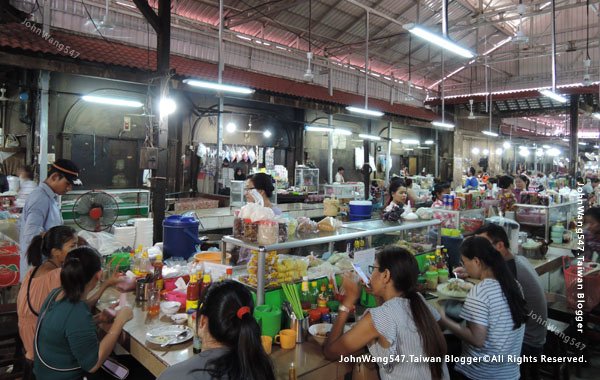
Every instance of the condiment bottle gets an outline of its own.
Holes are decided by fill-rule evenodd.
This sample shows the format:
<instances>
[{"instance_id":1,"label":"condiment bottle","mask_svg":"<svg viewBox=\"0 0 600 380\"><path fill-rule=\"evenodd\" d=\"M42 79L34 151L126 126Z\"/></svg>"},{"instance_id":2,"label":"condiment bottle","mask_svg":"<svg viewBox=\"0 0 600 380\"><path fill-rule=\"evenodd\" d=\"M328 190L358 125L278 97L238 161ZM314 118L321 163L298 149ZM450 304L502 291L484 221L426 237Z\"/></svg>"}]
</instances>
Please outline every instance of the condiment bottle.
<instances>
[{"instance_id":1,"label":"condiment bottle","mask_svg":"<svg viewBox=\"0 0 600 380\"><path fill-rule=\"evenodd\" d=\"M199 290L198 277L196 273L190 273L190 280L187 287L186 304L186 311L195 310L198 308Z\"/></svg>"},{"instance_id":2,"label":"condiment bottle","mask_svg":"<svg viewBox=\"0 0 600 380\"><path fill-rule=\"evenodd\" d=\"M145 276L148 274L148 270L150 266L150 262L147 251L144 251L141 256L140 263L139 261L138 274L140 276Z\"/></svg>"},{"instance_id":3,"label":"condiment bottle","mask_svg":"<svg viewBox=\"0 0 600 380\"><path fill-rule=\"evenodd\" d=\"M297 380L296 369L294 363L295 362L291 362L288 373L288 380Z\"/></svg>"},{"instance_id":4,"label":"condiment bottle","mask_svg":"<svg viewBox=\"0 0 600 380\"><path fill-rule=\"evenodd\" d=\"M162 255L158 254L156 258L154 264L153 262L154 271L155 287L157 290L162 291L164 287L164 281L162 273L162 270L164 265L162 261Z\"/></svg>"},{"instance_id":5,"label":"condiment bottle","mask_svg":"<svg viewBox=\"0 0 600 380\"><path fill-rule=\"evenodd\" d=\"M200 287L199 298L200 301L204 301L205 293L206 295L207 290L211 283L211 277L210 273L205 273L203 277L202 283Z\"/></svg>"}]
</instances>

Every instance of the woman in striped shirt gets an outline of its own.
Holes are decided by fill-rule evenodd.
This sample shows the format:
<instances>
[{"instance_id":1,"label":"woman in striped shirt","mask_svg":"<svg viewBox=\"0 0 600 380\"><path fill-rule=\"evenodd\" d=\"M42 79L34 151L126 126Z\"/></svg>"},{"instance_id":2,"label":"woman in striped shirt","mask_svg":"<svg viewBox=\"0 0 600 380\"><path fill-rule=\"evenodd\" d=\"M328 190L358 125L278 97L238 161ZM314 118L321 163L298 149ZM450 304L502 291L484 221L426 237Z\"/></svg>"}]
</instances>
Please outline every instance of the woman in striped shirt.
<instances>
[{"instance_id":1,"label":"woman in striped shirt","mask_svg":"<svg viewBox=\"0 0 600 380\"><path fill-rule=\"evenodd\" d=\"M379 366L379 373L382 380L449 379L445 362L446 344L440 328L436 322L439 318L437 311L426 303L423 297L416 291L418 272L418 265L413 255L400 247L388 247L376 255L375 263L369 268L372 273L370 283L372 294L383 301L381 305L366 311L363 318L349 331L343 335L343 327L347 320L349 310L354 306L360 295L360 288L349 273L345 275L343 285L345 297L337 318L324 347L324 355L331 360L340 360L341 355L350 355L366 346Z\"/></svg>"},{"instance_id":2,"label":"woman in striped shirt","mask_svg":"<svg viewBox=\"0 0 600 380\"><path fill-rule=\"evenodd\" d=\"M501 255L486 238L477 236L465 240L460 249L464 266L470 277L482 280L468 294L459 316L468 322L463 326L446 317L443 310L440 323L463 341L462 357L466 360L461 360L455 367L455 371L467 379L480 379L511 380L520 378L519 367L515 359L520 355L524 332L526 317L525 301L520 286L508 268Z\"/></svg>"}]
</instances>

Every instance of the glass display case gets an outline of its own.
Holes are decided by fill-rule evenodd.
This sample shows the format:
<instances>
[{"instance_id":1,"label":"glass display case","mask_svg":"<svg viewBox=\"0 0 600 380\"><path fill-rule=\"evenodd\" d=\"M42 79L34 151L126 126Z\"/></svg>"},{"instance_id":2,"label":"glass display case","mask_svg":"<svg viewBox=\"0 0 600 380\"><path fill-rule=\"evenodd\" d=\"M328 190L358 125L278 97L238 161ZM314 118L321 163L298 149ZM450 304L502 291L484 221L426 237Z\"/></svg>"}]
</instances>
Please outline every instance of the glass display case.
<instances>
[{"instance_id":1,"label":"glass display case","mask_svg":"<svg viewBox=\"0 0 600 380\"><path fill-rule=\"evenodd\" d=\"M295 187L303 191L310 193L319 193L319 168L310 168L302 166L297 166L295 169Z\"/></svg>"},{"instance_id":2,"label":"glass display case","mask_svg":"<svg viewBox=\"0 0 600 380\"><path fill-rule=\"evenodd\" d=\"M124 220L136 217L148 217L150 209L150 191L142 189L123 189L115 190L108 189L101 190L113 196L117 202L119 210L118 211L119 218L116 220ZM73 207L78 198L90 190L73 190L61 197L61 212L64 221L68 221L73 219Z\"/></svg>"},{"instance_id":3,"label":"glass display case","mask_svg":"<svg viewBox=\"0 0 600 380\"><path fill-rule=\"evenodd\" d=\"M352 182L348 183L337 183L329 185L329 184L324 185L324 195L330 197L334 197L340 199L345 199L360 200L364 199L365 190L364 189L364 183L360 182Z\"/></svg>"},{"instance_id":4,"label":"glass display case","mask_svg":"<svg viewBox=\"0 0 600 380\"><path fill-rule=\"evenodd\" d=\"M232 180L230 184L230 206L239 207L243 206L246 202L244 195L244 191L245 181L241 180Z\"/></svg>"},{"instance_id":5,"label":"glass display case","mask_svg":"<svg viewBox=\"0 0 600 380\"><path fill-rule=\"evenodd\" d=\"M314 274L310 277L311 269L318 259L318 264L327 267L322 276L326 276L332 272L350 270L352 262L357 262L359 256L358 252L375 254L373 248L393 244L400 245L419 257L424 258L424 254L432 251L440 242L438 231L439 220L433 220L406 222L402 224L375 220L345 223L334 232L296 233L289 237L287 241L268 245L260 245L230 236L222 237L222 262L225 262L226 255L229 249L235 246L247 249L254 253L252 258L248 265L248 272L252 267L255 272L253 282L239 278L238 280L256 289L258 305L264 304L265 289L278 286L277 278L284 282L292 282L308 270L309 277L316 278ZM345 247L349 247L358 241L366 242L365 246L354 252L354 256L350 257L347 252L334 253L334 244L340 242ZM323 246L324 250L332 254L327 260L323 259L306 258L310 253L317 252L318 246ZM281 259L286 255L278 255L283 250L291 250L287 258ZM336 257L336 262L330 261L331 257Z\"/></svg>"},{"instance_id":6,"label":"glass display case","mask_svg":"<svg viewBox=\"0 0 600 380\"><path fill-rule=\"evenodd\" d=\"M454 210L438 208L433 208L433 218L439 220L442 228L459 229L463 233L472 233L484 225L485 218L486 218L484 209L459 210Z\"/></svg>"},{"instance_id":7,"label":"glass display case","mask_svg":"<svg viewBox=\"0 0 600 380\"><path fill-rule=\"evenodd\" d=\"M554 204L547 206L523 204L516 204L515 219L521 226L521 231L525 231L532 237L540 237L547 241L551 238L550 233L552 227L559 226L565 230L569 230L569 224L577 218L577 211L579 203L576 201ZM563 242L558 239L551 239L557 243Z\"/></svg>"}]
</instances>

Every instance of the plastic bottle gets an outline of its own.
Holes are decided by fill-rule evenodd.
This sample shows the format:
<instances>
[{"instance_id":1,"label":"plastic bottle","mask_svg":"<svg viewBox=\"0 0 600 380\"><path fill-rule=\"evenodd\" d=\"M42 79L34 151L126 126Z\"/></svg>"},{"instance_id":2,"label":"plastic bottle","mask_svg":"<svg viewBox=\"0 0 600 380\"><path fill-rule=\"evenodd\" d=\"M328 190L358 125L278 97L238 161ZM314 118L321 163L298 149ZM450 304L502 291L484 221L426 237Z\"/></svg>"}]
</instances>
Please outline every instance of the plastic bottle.
<instances>
[{"instance_id":1,"label":"plastic bottle","mask_svg":"<svg viewBox=\"0 0 600 380\"><path fill-rule=\"evenodd\" d=\"M199 299L201 301L203 301L208 288L212 282L210 272L209 274L208 272L204 274L201 285L200 284Z\"/></svg>"},{"instance_id":2,"label":"plastic bottle","mask_svg":"<svg viewBox=\"0 0 600 380\"><path fill-rule=\"evenodd\" d=\"M233 278L233 268L231 267L227 267L226 270L226 279L228 280L232 280Z\"/></svg>"},{"instance_id":3,"label":"plastic bottle","mask_svg":"<svg viewBox=\"0 0 600 380\"><path fill-rule=\"evenodd\" d=\"M308 311L311 307L311 294L309 290L309 284L308 277L304 276L302 281L301 288L301 304L303 311Z\"/></svg>"},{"instance_id":4,"label":"plastic bottle","mask_svg":"<svg viewBox=\"0 0 600 380\"><path fill-rule=\"evenodd\" d=\"M297 380L296 369L294 363L295 362L291 362L288 372L288 380Z\"/></svg>"},{"instance_id":5,"label":"plastic bottle","mask_svg":"<svg viewBox=\"0 0 600 380\"><path fill-rule=\"evenodd\" d=\"M311 309L315 309L318 307L317 300L318 302L319 291L317 281L312 281L311 284L310 299L311 305Z\"/></svg>"},{"instance_id":6,"label":"plastic bottle","mask_svg":"<svg viewBox=\"0 0 600 380\"><path fill-rule=\"evenodd\" d=\"M141 254L141 258L139 262L138 271L138 275L141 276L147 276L150 265L150 262L147 251L145 251Z\"/></svg>"},{"instance_id":7,"label":"plastic bottle","mask_svg":"<svg viewBox=\"0 0 600 380\"><path fill-rule=\"evenodd\" d=\"M158 254L160 255L157 255L154 264L153 262L154 274L155 286L157 290L162 291L164 288L164 278L163 280L162 270L164 265L162 261L162 255Z\"/></svg>"},{"instance_id":8,"label":"plastic bottle","mask_svg":"<svg viewBox=\"0 0 600 380\"><path fill-rule=\"evenodd\" d=\"M325 283L321 283L320 291L317 302L317 305L319 308L328 306L327 305L327 300L328 302L329 298L327 295L327 289Z\"/></svg>"},{"instance_id":9,"label":"plastic bottle","mask_svg":"<svg viewBox=\"0 0 600 380\"><path fill-rule=\"evenodd\" d=\"M190 310L197 310L198 306L199 292L200 287L198 283L198 277L196 273L190 273L190 280L187 287L186 302L186 309L189 313Z\"/></svg>"}]
</instances>

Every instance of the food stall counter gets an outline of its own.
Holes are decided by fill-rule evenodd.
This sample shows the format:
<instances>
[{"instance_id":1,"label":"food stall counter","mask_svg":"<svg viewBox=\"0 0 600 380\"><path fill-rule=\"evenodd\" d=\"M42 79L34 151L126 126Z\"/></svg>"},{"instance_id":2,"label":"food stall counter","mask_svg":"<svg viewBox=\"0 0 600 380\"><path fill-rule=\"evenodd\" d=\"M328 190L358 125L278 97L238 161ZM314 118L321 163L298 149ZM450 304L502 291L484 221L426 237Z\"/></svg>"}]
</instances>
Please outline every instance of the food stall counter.
<instances>
[{"instance_id":1,"label":"food stall counter","mask_svg":"<svg viewBox=\"0 0 600 380\"><path fill-rule=\"evenodd\" d=\"M146 309L135 302L135 294L130 292L127 296L127 300L133 305L133 318L124 325L122 335L119 342L138 361L155 376L159 376L166 368L193 357L192 340L163 348L146 341L146 333L150 330L157 327L171 325L170 319L162 314L154 318L148 318ZM322 352L322 347L310 339L309 341L297 345L294 349L284 350L274 345L271 355L277 379L288 380L288 371L291 361L295 366L298 379L324 378L331 379L343 379L344 375L352 370L352 365L326 360ZM97 305L99 311L108 308L111 304L119 299L121 293L113 288L109 288L103 295Z\"/></svg>"}]
</instances>

